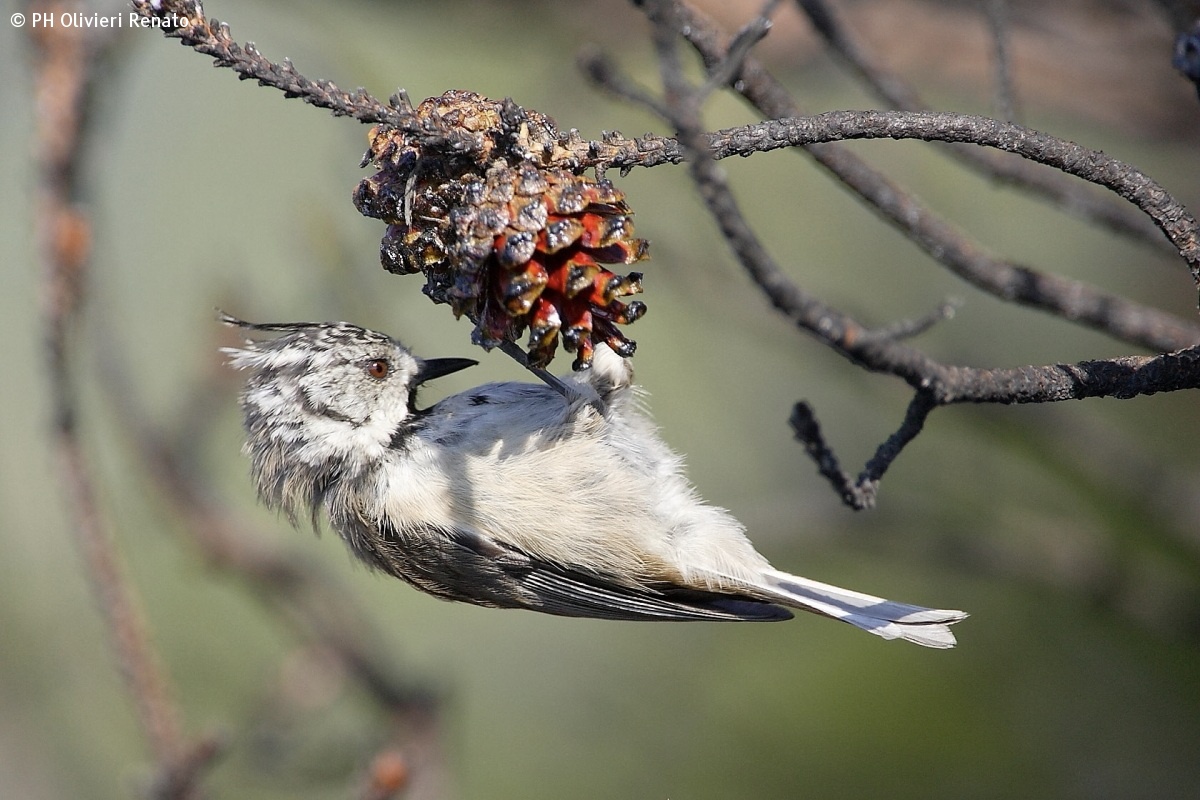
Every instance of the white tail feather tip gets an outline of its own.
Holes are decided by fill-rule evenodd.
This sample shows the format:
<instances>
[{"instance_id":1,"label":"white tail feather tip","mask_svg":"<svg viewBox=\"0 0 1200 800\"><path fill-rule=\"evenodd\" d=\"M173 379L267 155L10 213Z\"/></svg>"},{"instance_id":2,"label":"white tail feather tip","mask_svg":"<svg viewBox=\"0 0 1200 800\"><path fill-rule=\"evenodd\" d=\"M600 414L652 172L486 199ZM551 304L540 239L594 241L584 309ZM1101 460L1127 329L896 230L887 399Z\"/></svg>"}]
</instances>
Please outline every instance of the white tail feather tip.
<instances>
[{"instance_id":1,"label":"white tail feather tip","mask_svg":"<svg viewBox=\"0 0 1200 800\"><path fill-rule=\"evenodd\" d=\"M894 602L885 599L772 570L765 575L770 591L785 604L843 621L886 639L903 639L923 646L944 649L954 647L957 641L948 626L965 619L968 615L960 610L932 609Z\"/></svg>"}]
</instances>

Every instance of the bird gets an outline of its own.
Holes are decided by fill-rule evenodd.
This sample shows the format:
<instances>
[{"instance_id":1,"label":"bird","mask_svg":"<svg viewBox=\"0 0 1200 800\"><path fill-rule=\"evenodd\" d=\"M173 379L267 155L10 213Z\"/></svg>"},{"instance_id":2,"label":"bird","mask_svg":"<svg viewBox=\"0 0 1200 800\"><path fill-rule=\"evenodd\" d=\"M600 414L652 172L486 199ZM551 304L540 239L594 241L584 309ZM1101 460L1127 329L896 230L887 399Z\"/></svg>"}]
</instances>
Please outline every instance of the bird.
<instances>
[{"instance_id":1,"label":"bird","mask_svg":"<svg viewBox=\"0 0 1200 800\"><path fill-rule=\"evenodd\" d=\"M774 568L754 547L742 526L727 510L705 503L684 474L683 459L666 445L645 407L629 360L598 344L590 368L543 383L509 381L482 384L422 408L417 399L421 384L477 364L466 358L420 358L391 336L346 322L252 323L221 313L224 324L267 335L224 350L232 367L248 373L240 400L246 436L244 449L259 499L297 526L305 515L317 529L323 516L359 560L438 598L497 608L521 608L560 616L642 621L775 621L793 618L793 608L839 620L885 639L898 639L933 648L952 648L957 642L949 626L966 618L965 612L904 604L801 577Z\"/></svg>"}]
</instances>

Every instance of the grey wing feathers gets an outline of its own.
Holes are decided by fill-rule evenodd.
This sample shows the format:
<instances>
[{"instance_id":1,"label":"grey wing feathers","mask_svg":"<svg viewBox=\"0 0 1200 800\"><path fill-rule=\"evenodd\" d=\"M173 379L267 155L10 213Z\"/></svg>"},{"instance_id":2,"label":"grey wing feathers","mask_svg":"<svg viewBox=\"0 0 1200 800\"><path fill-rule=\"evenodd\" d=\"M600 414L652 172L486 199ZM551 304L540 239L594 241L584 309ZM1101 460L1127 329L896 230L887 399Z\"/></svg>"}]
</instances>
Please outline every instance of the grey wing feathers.
<instances>
[{"instance_id":1,"label":"grey wing feathers","mask_svg":"<svg viewBox=\"0 0 1200 800\"><path fill-rule=\"evenodd\" d=\"M522 577L522 584L537 596L537 610L558 615L633 621L773 621L789 619L794 615L787 609L765 602L710 593L688 591L637 589L606 583L600 579L552 565L532 562L530 571Z\"/></svg>"},{"instance_id":2,"label":"grey wing feathers","mask_svg":"<svg viewBox=\"0 0 1200 800\"><path fill-rule=\"evenodd\" d=\"M381 551L368 560L424 591L443 598L494 607L524 608L558 615L634 621L772 621L792 618L792 612L776 604L749 598L670 587L631 587L607 581L603 576L589 574L535 558L517 548L497 542L474 531L458 529L425 528L418 532L403 532L384 525Z\"/></svg>"}]
</instances>

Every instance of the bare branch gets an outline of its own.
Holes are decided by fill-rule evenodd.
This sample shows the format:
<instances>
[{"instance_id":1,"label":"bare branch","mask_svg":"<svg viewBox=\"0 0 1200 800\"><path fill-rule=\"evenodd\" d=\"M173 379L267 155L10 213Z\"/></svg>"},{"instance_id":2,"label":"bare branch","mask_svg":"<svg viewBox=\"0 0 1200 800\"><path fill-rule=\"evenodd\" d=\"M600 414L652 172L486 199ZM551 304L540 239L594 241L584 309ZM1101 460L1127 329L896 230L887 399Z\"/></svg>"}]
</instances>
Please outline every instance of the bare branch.
<instances>
[{"instance_id":1,"label":"bare branch","mask_svg":"<svg viewBox=\"0 0 1200 800\"><path fill-rule=\"evenodd\" d=\"M966 281L1003 299L1046 310L1128 342L1160 352L1184 348L1200 341L1200 325L1103 291L1082 282L1044 274L991 256L976 242L846 148L834 142L805 146L804 150L887 220L904 232L930 255ZM767 117L799 117L800 110L784 88L753 57L747 57L731 84ZM722 63L728 42L702 14L680 5L685 36L708 64ZM628 81L616 67L604 61L604 68L589 70L589 75L604 87L626 97ZM602 56L589 55L588 64L602 63ZM657 100L652 98L642 104L656 109ZM639 99L649 94L639 87Z\"/></svg>"},{"instance_id":2,"label":"bare branch","mask_svg":"<svg viewBox=\"0 0 1200 800\"><path fill-rule=\"evenodd\" d=\"M776 308L827 345L870 370L894 374L929 396L937 405L960 402L1048 402L1098 396L1127 396L1193 387L1199 379L1193 349L1151 358L1139 356L1078 364L991 370L943 365L899 341L874 336L858 321L827 305L794 283L770 256L741 213L725 179L707 153L715 137L698 134L698 110L670 48L669 35L672 5L668 0L646 5L654 24L656 47L668 57L662 59L664 82L670 82L665 104L673 111L670 121L680 132L678 148L691 137L695 150L684 153L699 191L724 236L741 263ZM858 117L859 112L836 112L809 119L840 118L843 113ZM788 120L781 127L790 131L789 124L800 120ZM1009 124L986 120L1002 127Z\"/></svg>"},{"instance_id":3,"label":"bare branch","mask_svg":"<svg viewBox=\"0 0 1200 800\"><path fill-rule=\"evenodd\" d=\"M328 80L310 80L295 70L289 59L277 64L261 55L253 43L238 45L231 37L228 26L218 20L206 18L198 0L134 0L133 7L141 15L166 22L178 20L187 22L176 27L165 25L162 29L164 35L179 39L181 43L213 58L217 66L231 68L244 80L257 80L260 85L273 87L283 91L286 97L297 97L312 105L330 110L336 116L348 116L365 123L384 123L402 127L412 119L398 102L392 106L385 105L361 88L352 93L344 91Z\"/></svg>"},{"instance_id":4,"label":"bare branch","mask_svg":"<svg viewBox=\"0 0 1200 800\"><path fill-rule=\"evenodd\" d=\"M880 446L857 479L852 481L847 473L841 469L832 450L825 441L811 406L804 401L796 403L789 421L797 440L803 444L807 453L817 464L819 473L828 479L847 505L857 511L874 507L880 481L889 466L899 455L905 446L920 433L929 414L938 405L928 393L919 390L910 403L901 427Z\"/></svg>"},{"instance_id":5,"label":"bare branch","mask_svg":"<svg viewBox=\"0 0 1200 800\"><path fill-rule=\"evenodd\" d=\"M915 90L898 76L889 72L876 63L849 33L839 16L826 0L797 0L798 6L808 18L814 29L834 52L841 57L863 82L894 108L906 110L925 110Z\"/></svg>"},{"instance_id":6,"label":"bare branch","mask_svg":"<svg viewBox=\"0 0 1200 800\"><path fill-rule=\"evenodd\" d=\"M717 131L707 136L710 155L718 159L824 142L883 138L970 143L1014 153L1107 188L1140 208L1175 246L1188 265L1194 279L1200 286L1200 230L1194 217L1158 183L1132 165L1053 135L994 119L943 112L833 111L806 117L782 119ZM683 160L684 154L678 142L651 143L645 139L639 141L635 160L614 159L612 164L642 166Z\"/></svg>"},{"instance_id":7,"label":"bare branch","mask_svg":"<svg viewBox=\"0 0 1200 800\"><path fill-rule=\"evenodd\" d=\"M950 152L966 165L992 178L1045 197L1067 212L1095 222L1119 233L1161 248L1162 239L1144 217L1123 206L1106 201L1056 173L1039 169L1024 161L1004 157L999 154L963 146L953 146ZM874 62L857 43L826 0L798 0L798 4L827 43L883 102L895 109L914 112L931 110L913 87L901 78Z\"/></svg>"},{"instance_id":8,"label":"bare branch","mask_svg":"<svg viewBox=\"0 0 1200 800\"><path fill-rule=\"evenodd\" d=\"M673 33L682 27L671 0L644 4L652 23L665 89L664 105L670 113L668 120L679 132L677 146L708 209L739 261L778 310L832 349L868 369L899 376L917 391L901 427L883 443L857 480L851 482L822 438L811 409L801 403L793 417L793 426L822 473L851 507L868 508L873 502L880 478L908 442L918 435L930 411L937 406L963 402L1035 403L1105 396L1123 397L1200 387L1200 346L1152 357L1140 356L1077 363L986 370L942 364L896 338L869 331L848 315L830 307L791 281L762 245L744 217L712 155L736 151L753 152L775 140L806 138L811 130L821 130L816 139L840 127L853 138L866 132L880 136L911 133L920 138L931 134L922 125L931 116L938 136L959 137L957 125L971 130L983 140L1021 153L1037 151L1037 157L1103 183L1143 204L1160 210L1171 203L1145 189L1149 177L1076 145L1005 123L956 115L900 115L877 112L836 112L815 117L780 120L709 135L700 133L698 101L701 95L686 84L673 47ZM1195 222L1177 203L1173 208L1186 218L1181 228L1195 238Z\"/></svg>"},{"instance_id":9,"label":"bare branch","mask_svg":"<svg viewBox=\"0 0 1200 800\"><path fill-rule=\"evenodd\" d=\"M862 496L850 475L842 469L836 456L825 440L812 407L805 400L795 403L789 423L793 429L796 439L803 444L806 452L817 465L819 474L827 479L846 505L856 510L862 510L873 506L874 499Z\"/></svg>"},{"instance_id":10,"label":"bare branch","mask_svg":"<svg viewBox=\"0 0 1200 800\"><path fill-rule=\"evenodd\" d=\"M878 449L857 479L851 480L824 439L812 408L805 402L797 402L789 421L798 440L845 503L857 511L875 506L880 481L890 465L920 432L929 413L938 406L961 402L1043 402L1104 396L1121 397L1200 387L1200 348L1178 353L1152 357L1138 357L1004 370L976 370L958 367L935 369L936 379L918 388L907 410L903 424Z\"/></svg>"}]
</instances>

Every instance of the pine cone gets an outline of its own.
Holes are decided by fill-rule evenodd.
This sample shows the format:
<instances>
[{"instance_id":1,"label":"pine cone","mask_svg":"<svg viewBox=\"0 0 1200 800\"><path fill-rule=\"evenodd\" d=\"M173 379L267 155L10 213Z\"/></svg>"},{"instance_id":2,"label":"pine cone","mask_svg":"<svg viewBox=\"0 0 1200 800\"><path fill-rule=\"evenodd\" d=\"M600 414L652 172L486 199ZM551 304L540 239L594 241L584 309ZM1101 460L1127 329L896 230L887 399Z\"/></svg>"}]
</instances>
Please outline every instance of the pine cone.
<instances>
[{"instance_id":1,"label":"pine cone","mask_svg":"<svg viewBox=\"0 0 1200 800\"><path fill-rule=\"evenodd\" d=\"M575 174L566 167L558 131L550 118L507 101L497 103L472 92L455 90L423 102L415 109L415 131L380 125L372 130L364 163L374 163L380 171L359 183L353 201L362 214L388 222L381 246L381 262L391 273L425 273L425 294L475 322L473 341L488 349L519 338L527 329L530 363L541 367L551 362L560 339L567 350L576 352L575 370L588 367L595 342L606 342L620 355L631 356L636 346L616 328L642 317L646 305L618 299L641 291L640 272L621 277L601 265L633 263L646 257L647 242L634 238L630 211L622 193L609 182Z\"/></svg>"}]
</instances>

